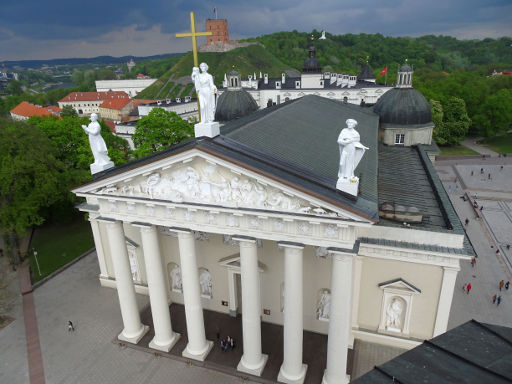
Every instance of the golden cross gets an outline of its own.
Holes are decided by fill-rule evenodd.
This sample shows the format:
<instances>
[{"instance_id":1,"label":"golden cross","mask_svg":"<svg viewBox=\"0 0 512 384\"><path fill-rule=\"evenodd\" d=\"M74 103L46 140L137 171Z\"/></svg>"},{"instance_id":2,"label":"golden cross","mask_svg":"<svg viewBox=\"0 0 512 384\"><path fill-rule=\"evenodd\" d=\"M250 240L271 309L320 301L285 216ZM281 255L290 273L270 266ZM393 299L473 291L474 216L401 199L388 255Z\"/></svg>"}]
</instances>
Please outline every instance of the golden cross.
<instances>
[{"instance_id":1,"label":"golden cross","mask_svg":"<svg viewBox=\"0 0 512 384\"><path fill-rule=\"evenodd\" d=\"M194 11L190 12L191 26L191 32L183 33L175 33L176 37L192 37L193 48L193 52L194 66L198 67L197 43L196 38L198 36L207 36L212 35L212 32L196 32L195 27L195 22Z\"/></svg>"}]
</instances>

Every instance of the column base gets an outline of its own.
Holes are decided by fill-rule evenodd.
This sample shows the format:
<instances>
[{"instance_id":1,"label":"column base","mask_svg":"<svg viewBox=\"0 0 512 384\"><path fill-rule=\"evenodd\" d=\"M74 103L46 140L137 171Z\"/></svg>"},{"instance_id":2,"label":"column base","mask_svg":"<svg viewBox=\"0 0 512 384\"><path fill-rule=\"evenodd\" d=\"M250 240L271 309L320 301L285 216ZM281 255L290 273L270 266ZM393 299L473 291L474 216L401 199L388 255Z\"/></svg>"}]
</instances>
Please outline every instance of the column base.
<instances>
[{"instance_id":1,"label":"column base","mask_svg":"<svg viewBox=\"0 0 512 384\"><path fill-rule=\"evenodd\" d=\"M155 342L155 338L153 338L149 344L149 348L150 348L158 350L165 352L169 352L174 346L181 336L181 334L175 332L172 338L169 342L162 344L158 344Z\"/></svg>"},{"instance_id":2,"label":"column base","mask_svg":"<svg viewBox=\"0 0 512 384\"><path fill-rule=\"evenodd\" d=\"M204 351L198 354L196 353L192 353L189 351L188 344L184 351L183 349L182 355L183 357L199 361L204 361L211 350L213 346L213 341L206 340L207 347Z\"/></svg>"},{"instance_id":3,"label":"column base","mask_svg":"<svg viewBox=\"0 0 512 384\"><path fill-rule=\"evenodd\" d=\"M348 384L350 381L350 375L345 375L345 377L340 380L328 380L326 371L325 369L322 381L322 384Z\"/></svg>"},{"instance_id":4,"label":"column base","mask_svg":"<svg viewBox=\"0 0 512 384\"><path fill-rule=\"evenodd\" d=\"M143 324L141 329L137 334L128 336L124 334L124 329L122 333L117 336L119 340L131 343L136 344L140 341L149 330L149 326Z\"/></svg>"},{"instance_id":5,"label":"column base","mask_svg":"<svg viewBox=\"0 0 512 384\"><path fill-rule=\"evenodd\" d=\"M293 376L288 375L283 372L283 367L282 365L278 375L278 381L283 383L292 384L303 384L304 381L306 376L307 368L307 364L302 364L302 368L299 375Z\"/></svg>"},{"instance_id":6,"label":"column base","mask_svg":"<svg viewBox=\"0 0 512 384\"><path fill-rule=\"evenodd\" d=\"M262 373L265 367L266 363L268 359L268 355L264 354L262 354L262 358L259 364L254 368L250 368L245 366L243 362L243 355L237 367L238 371L250 374L256 376L261 376Z\"/></svg>"}]
</instances>

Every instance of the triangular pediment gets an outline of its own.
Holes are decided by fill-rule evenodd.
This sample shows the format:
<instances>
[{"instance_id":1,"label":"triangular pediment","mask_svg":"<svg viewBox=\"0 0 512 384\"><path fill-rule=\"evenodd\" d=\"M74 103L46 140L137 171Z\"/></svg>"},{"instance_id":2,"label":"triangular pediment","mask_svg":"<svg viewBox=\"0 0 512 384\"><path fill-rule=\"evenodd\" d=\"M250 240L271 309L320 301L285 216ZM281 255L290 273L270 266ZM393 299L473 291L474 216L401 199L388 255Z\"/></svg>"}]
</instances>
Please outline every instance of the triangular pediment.
<instances>
[{"instance_id":1,"label":"triangular pediment","mask_svg":"<svg viewBox=\"0 0 512 384\"><path fill-rule=\"evenodd\" d=\"M384 289L389 290L396 290L405 291L411 293L421 293L421 290L416 287L408 282L402 279L403 278L397 278L399 279L394 279L389 281L383 282L379 284L379 287L384 290Z\"/></svg>"},{"instance_id":2,"label":"triangular pediment","mask_svg":"<svg viewBox=\"0 0 512 384\"><path fill-rule=\"evenodd\" d=\"M247 169L239 165L195 149L191 149L162 160L104 178L73 190L77 194L89 194L114 200L116 197L148 200L208 205L220 207L278 212L340 218L368 222L366 218L310 195L306 192L298 190L285 184Z\"/></svg>"}]
</instances>

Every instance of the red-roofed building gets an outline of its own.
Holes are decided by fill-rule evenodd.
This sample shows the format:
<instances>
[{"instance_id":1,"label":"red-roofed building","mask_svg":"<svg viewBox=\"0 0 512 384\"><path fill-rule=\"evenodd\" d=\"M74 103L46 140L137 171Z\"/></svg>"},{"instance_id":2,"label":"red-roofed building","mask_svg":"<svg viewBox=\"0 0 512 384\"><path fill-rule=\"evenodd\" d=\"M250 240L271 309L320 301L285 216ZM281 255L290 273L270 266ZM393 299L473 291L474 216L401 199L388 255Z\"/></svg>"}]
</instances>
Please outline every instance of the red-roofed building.
<instances>
[{"instance_id":1,"label":"red-roofed building","mask_svg":"<svg viewBox=\"0 0 512 384\"><path fill-rule=\"evenodd\" d=\"M113 121L104 121L105 124L109 127L110 131L114 134L116 133L115 124Z\"/></svg>"},{"instance_id":2,"label":"red-roofed building","mask_svg":"<svg viewBox=\"0 0 512 384\"><path fill-rule=\"evenodd\" d=\"M60 108L62 108L66 105L72 106L80 116L87 115L94 113L99 113L99 107L105 100L122 99L126 99L131 100L130 96L127 93L119 91L110 91L106 92L73 92L66 96L58 102Z\"/></svg>"},{"instance_id":3,"label":"red-roofed building","mask_svg":"<svg viewBox=\"0 0 512 384\"><path fill-rule=\"evenodd\" d=\"M55 106L43 107L29 103L30 102L23 101L10 111L11 117L16 120L27 120L33 116L57 116L60 118L61 109Z\"/></svg>"},{"instance_id":4,"label":"red-roofed building","mask_svg":"<svg viewBox=\"0 0 512 384\"><path fill-rule=\"evenodd\" d=\"M105 100L99 107L99 113L102 118L114 121L120 121L129 114L133 107L133 100L126 98L120 98L118 99L114 98Z\"/></svg>"}]
</instances>

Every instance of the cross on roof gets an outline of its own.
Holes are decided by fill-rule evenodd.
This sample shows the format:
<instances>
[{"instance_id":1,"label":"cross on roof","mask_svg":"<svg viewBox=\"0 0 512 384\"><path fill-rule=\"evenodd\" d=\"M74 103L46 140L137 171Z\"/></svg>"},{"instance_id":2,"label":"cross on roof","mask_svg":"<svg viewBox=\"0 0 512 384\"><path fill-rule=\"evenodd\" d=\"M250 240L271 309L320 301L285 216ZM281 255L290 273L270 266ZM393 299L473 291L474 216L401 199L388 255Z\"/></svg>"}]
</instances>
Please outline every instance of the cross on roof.
<instances>
[{"instance_id":1,"label":"cross on roof","mask_svg":"<svg viewBox=\"0 0 512 384\"><path fill-rule=\"evenodd\" d=\"M212 32L196 32L195 27L195 20L194 13L193 10L190 14L191 32L181 33L175 33L176 37L192 37L193 48L193 52L194 66L198 67L197 45L196 37L199 36L207 36L212 35Z\"/></svg>"}]
</instances>

